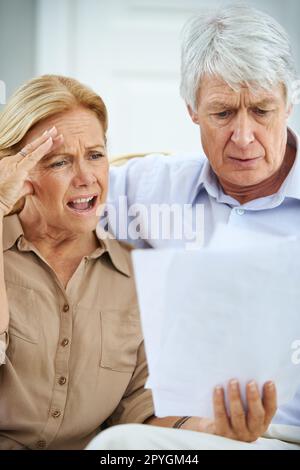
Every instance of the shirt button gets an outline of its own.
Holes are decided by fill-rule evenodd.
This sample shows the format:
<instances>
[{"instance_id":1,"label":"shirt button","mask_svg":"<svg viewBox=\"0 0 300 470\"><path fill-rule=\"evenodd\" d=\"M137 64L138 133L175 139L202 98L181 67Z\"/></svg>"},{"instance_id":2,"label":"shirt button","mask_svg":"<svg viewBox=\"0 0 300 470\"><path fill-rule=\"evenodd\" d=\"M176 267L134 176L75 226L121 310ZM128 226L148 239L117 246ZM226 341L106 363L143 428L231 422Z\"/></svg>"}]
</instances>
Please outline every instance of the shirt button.
<instances>
[{"instance_id":1,"label":"shirt button","mask_svg":"<svg viewBox=\"0 0 300 470\"><path fill-rule=\"evenodd\" d=\"M64 338L61 343L61 346L65 347L69 344L69 340L66 338Z\"/></svg>"},{"instance_id":2,"label":"shirt button","mask_svg":"<svg viewBox=\"0 0 300 470\"><path fill-rule=\"evenodd\" d=\"M61 412L58 410L56 410L52 412L52 417L55 418L59 418L61 416Z\"/></svg>"},{"instance_id":3,"label":"shirt button","mask_svg":"<svg viewBox=\"0 0 300 470\"><path fill-rule=\"evenodd\" d=\"M46 441L42 440L38 441L37 440L36 446L37 448L42 449L46 447Z\"/></svg>"},{"instance_id":4,"label":"shirt button","mask_svg":"<svg viewBox=\"0 0 300 470\"><path fill-rule=\"evenodd\" d=\"M63 307L63 312L65 312L69 311L69 305L67 304L66 303Z\"/></svg>"},{"instance_id":5,"label":"shirt button","mask_svg":"<svg viewBox=\"0 0 300 470\"><path fill-rule=\"evenodd\" d=\"M243 214L244 216L245 210L243 209L237 209L236 211L238 215L242 216Z\"/></svg>"},{"instance_id":6,"label":"shirt button","mask_svg":"<svg viewBox=\"0 0 300 470\"><path fill-rule=\"evenodd\" d=\"M61 386L62 385L66 384L67 379L65 378L67 377L63 377L63 376L59 378L58 382Z\"/></svg>"}]
</instances>

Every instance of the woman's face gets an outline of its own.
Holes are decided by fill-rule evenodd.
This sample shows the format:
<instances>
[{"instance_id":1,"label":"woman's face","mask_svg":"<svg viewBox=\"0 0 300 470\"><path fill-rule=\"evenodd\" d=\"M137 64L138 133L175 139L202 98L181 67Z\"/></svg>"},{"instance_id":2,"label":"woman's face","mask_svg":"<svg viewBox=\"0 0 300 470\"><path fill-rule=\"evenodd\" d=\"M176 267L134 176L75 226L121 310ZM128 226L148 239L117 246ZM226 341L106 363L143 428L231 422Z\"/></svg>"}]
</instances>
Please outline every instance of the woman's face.
<instances>
[{"instance_id":1,"label":"woman's face","mask_svg":"<svg viewBox=\"0 0 300 470\"><path fill-rule=\"evenodd\" d=\"M101 124L95 113L81 106L73 110L59 114L36 125L26 136L24 145L32 141L45 131L53 126L57 128L58 133L63 135L63 144L44 157L30 174L30 179L35 193L31 196L27 197L25 209L38 216L39 220L53 230L70 232L74 234L91 232L96 227L100 213L100 207L106 200L108 185L108 161L106 153L105 135Z\"/></svg>"}]
</instances>

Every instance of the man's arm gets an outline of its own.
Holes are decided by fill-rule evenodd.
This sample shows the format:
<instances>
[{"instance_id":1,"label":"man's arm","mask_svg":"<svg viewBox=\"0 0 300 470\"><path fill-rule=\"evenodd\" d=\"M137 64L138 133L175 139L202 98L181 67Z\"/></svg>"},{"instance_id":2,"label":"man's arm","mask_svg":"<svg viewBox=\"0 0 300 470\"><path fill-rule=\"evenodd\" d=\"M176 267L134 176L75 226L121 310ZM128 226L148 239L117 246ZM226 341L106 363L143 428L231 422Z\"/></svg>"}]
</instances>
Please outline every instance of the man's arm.
<instances>
[{"instance_id":1,"label":"man's arm","mask_svg":"<svg viewBox=\"0 0 300 470\"><path fill-rule=\"evenodd\" d=\"M248 411L246 412L242 402L239 385L235 379L229 383L228 390L230 417L227 412L225 402L225 394L222 387L216 387L213 395L214 415L214 419L191 417L182 423L181 429L218 435L231 439L248 442L252 442L256 440L266 432L277 409L276 398L276 390L275 386L272 382L268 382L264 385L263 392L263 397L261 398L257 385L253 382L249 383L246 388L247 405ZM151 417L144 424L166 427L173 427L179 417L171 417L161 418Z\"/></svg>"}]
</instances>

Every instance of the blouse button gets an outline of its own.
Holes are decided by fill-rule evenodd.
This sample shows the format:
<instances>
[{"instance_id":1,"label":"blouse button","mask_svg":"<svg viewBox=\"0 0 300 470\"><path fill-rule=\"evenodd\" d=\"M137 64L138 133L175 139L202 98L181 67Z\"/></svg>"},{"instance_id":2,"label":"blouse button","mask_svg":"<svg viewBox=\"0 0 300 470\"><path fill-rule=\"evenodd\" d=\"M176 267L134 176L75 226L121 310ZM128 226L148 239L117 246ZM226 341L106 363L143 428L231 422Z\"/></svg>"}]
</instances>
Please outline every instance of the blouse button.
<instances>
[{"instance_id":1,"label":"blouse button","mask_svg":"<svg viewBox=\"0 0 300 470\"><path fill-rule=\"evenodd\" d=\"M52 412L52 417L55 418L59 418L61 416L61 412L58 410L56 410Z\"/></svg>"},{"instance_id":2,"label":"blouse button","mask_svg":"<svg viewBox=\"0 0 300 470\"><path fill-rule=\"evenodd\" d=\"M37 440L36 446L37 448L42 449L46 447L46 441L42 440L38 441Z\"/></svg>"},{"instance_id":3,"label":"blouse button","mask_svg":"<svg viewBox=\"0 0 300 470\"><path fill-rule=\"evenodd\" d=\"M67 380L65 376L64 378L63 376L59 378L58 382L60 385L64 385L65 384Z\"/></svg>"}]
</instances>

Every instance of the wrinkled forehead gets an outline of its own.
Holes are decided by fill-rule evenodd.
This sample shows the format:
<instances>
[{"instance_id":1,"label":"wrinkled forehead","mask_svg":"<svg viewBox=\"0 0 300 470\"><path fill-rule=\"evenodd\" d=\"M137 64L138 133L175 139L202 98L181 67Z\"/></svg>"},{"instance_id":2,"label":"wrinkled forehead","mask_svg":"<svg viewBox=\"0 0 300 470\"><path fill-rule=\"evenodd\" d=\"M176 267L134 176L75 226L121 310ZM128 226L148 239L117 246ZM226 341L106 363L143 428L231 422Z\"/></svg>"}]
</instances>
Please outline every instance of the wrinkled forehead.
<instances>
[{"instance_id":1,"label":"wrinkled forehead","mask_svg":"<svg viewBox=\"0 0 300 470\"><path fill-rule=\"evenodd\" d=\"M283 84L278 84L267 89L263 87L257 82L253 82L248 84L242 83L231 86L219 77L203 77L200 83L197 96L198 105L205 103L209 105L220 104L236 105L242 100L247 103L252 104L273 105L286 104L286 92Z\"/></svg>"},{"instance_id":2,"label":"wrinkled forehead","mask_svg":"<svg viewBox=\"0 0 300 470\"><path fill-rule=\"evenodd\" d=\"M52 128L54 126L57 128L58 134L63 134L65 145L79 140L89 145L96 142L100 145L105 145L105 136L102 124L100 122L96 114L90 110L82 108L77 108L72 110L64 112L54 115L39 122L27 133L24 139L25 144L35 139L41 135L48 129Z\"/></svg>"}]
</instances>

